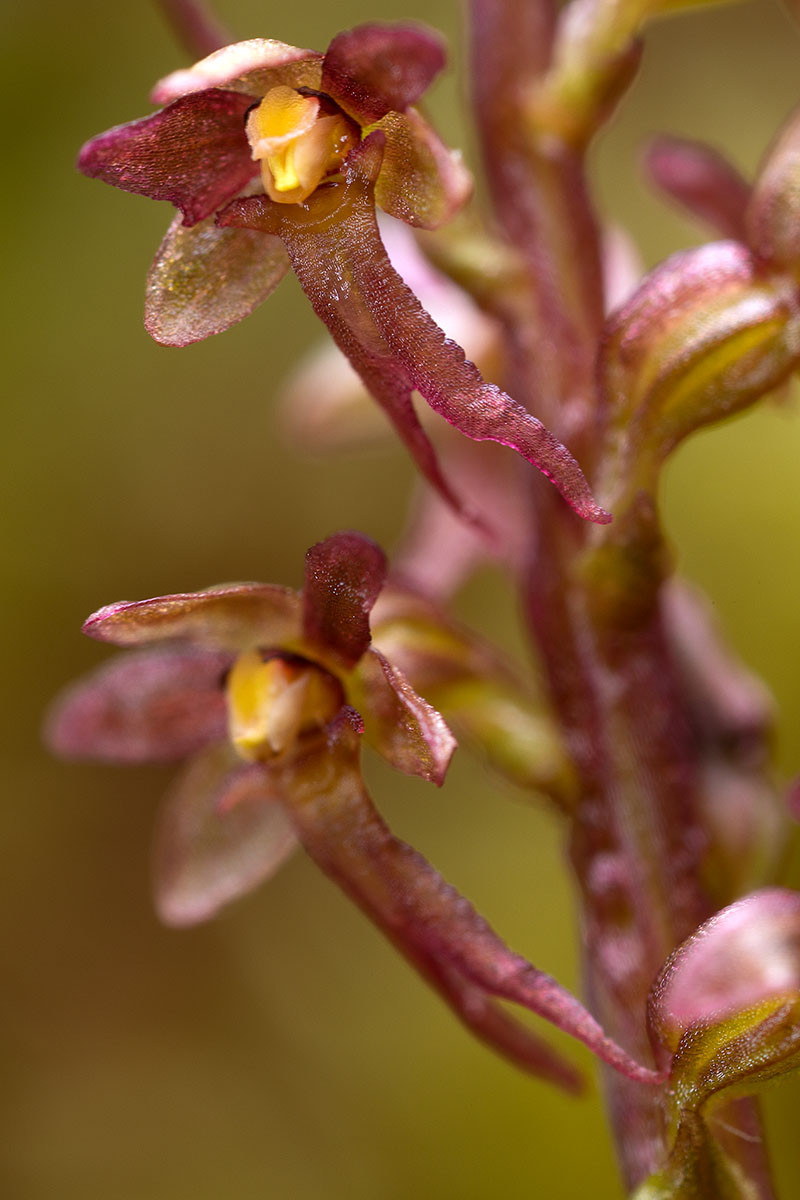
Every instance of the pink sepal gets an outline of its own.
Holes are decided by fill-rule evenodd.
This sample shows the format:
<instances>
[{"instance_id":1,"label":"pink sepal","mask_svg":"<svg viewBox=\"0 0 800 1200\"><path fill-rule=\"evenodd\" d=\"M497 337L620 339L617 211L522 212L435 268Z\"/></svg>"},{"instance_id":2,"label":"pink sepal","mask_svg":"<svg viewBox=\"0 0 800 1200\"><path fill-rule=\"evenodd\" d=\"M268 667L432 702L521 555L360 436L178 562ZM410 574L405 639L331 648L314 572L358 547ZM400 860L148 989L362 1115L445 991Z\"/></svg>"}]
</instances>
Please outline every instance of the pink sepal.
<instances>
[{"instance_id":1,"label":"pink sepal","mask_svg":"<svg viewBox=\"0 0 800 1200\"><path fill-rule=\"evenodd\" d=\"M67 758L89 758L118 763L136 763L177 760L226 735L226 713L222 682L232 658L223 652L171 646L145 650L114 658L68 688L57 701L47 721L45 737L50 749Z\"/></svg>"}]
</instances>

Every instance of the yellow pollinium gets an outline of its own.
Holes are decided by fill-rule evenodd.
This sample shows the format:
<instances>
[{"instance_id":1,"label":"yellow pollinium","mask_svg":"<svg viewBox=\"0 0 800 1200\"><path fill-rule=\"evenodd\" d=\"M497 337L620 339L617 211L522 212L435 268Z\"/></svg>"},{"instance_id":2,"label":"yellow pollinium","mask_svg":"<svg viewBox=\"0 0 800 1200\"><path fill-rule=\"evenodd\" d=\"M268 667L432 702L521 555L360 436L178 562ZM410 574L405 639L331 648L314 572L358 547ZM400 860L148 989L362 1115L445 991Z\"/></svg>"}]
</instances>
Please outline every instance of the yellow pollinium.
<instances>
[{"instance_id":1,"label":"yellow pollinium","mask_svg":"<svg viewBox=\"0 0 800 1200\"><path fill-rule=\"evenodd\" d=\"M249 113L246 129L253 159L261 162L264 187L271 199L280 203L298 203L304 201L326 176L337 170L358 139L352 125L343 114L320 115L320 100L316 97L303 95L289 87L281 85L267 92L260 104Z\"/></svg>"},{"instance_id":2,"label":"yellow pollinium","mask_svg":"<svg viewBox=\"0 0 800 1200\"><path fill-rule=\"evenodd\" d=\"M333 677L311 664L299 663L276 657L264 661L259 651L253 650L239 656L230 671L227 684L228 723L230 737L239 754L249 761L262 761L275 757L291 747L301 734L322 726L334 716L342 704L342 692L339 684Z\"/></svg>"}]
</instances>

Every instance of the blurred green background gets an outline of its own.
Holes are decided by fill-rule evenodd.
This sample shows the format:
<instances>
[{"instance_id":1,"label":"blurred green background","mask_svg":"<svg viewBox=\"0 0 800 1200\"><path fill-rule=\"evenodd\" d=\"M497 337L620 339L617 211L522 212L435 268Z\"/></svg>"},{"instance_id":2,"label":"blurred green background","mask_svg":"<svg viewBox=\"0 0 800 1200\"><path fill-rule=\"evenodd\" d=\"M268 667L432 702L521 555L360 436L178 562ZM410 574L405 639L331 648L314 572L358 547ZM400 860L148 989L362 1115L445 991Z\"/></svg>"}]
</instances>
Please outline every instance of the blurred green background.
<instances>
[{"instance_id":1,"label":"blurred green background","mask_svg":"<svg viewBox=\"0 0 800 1200\"><path fill-rule=\"evenodd\" d=\"M619 1194L597 1093L575 1102L524 1078L471 1042L359 915L300 857L262 891L210 926L179 934L158 927L149 900L148 847L153 815L170 771L65 765L49 761L38 741L42 712L60 686L105 656L78 634L82 619L100 604L250 577L297 584L304 548L335 528L357 527L392 547L412 473L397 450L323 462L302 459L277 436L270 401L289 364L321 335L292 279L251 319L222 337L181 352L153 345L141 327L142 284L169 210L78 177L72 167L79 143L104 128L148 112L146 94L153 80L184 61L152 3L5 3L0 8L4 113L4 426L1 444L4 802L0 816L2 1115L0 1193L12 1200L218 1200L365 1200L611 1199ZM800 424L794 402L761 410L695 439L670 467L665 496L667 519L685 570L710 591L725 628L781 702L779 760L786 775L800 768L800 555ZM640 78L594 157L602 209L630 227L650 264L699 235L646 194L635 173L637 149L646 133L663 128L716 140L749 170L800 93L800 37L778 7L764 1L672 19L652 29ZM374 788L395 829L422 849L536 963L577 987L572 902L552 821L458 758L442 793L373 769ZM336 30L375 17L426 19L449 35L455 69L434 89L432 107L449 138L472 148L458 101L464 75L458 7L446 0L344 0L283 6L220 0L218 10L238 37L264 35L322 48ZM795 1123L800 1085L790 1080L769 1096L769 1129L785 1200L800 1194ZM513 642L513 605L490 572L468 586L461 610L483 628Z\"/></svg>"}]
</instances>

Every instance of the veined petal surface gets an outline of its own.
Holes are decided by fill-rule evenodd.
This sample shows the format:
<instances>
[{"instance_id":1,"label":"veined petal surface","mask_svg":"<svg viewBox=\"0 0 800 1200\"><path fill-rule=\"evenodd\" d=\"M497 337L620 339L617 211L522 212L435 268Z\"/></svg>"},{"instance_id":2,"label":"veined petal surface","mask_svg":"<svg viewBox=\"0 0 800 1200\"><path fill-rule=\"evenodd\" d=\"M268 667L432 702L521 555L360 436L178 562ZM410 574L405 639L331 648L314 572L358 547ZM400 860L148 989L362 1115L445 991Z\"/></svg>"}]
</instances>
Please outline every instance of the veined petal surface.
<instances>
[{"instance_id":1,"label":"veined petal surface","mask_svg":"<svg viewBox=\"0 0 800 1200\"><path fill-rule=\"evenodd\" d=\"M204 646L239 652L251 648L284 646L290 649L299 641L301 634L301 608L299 595L290 589L265 584L233 584L196 593L176 594L147 600L112 604L91 615L83 627L87 636L122 646L134 645L170 639L186 639Z\"/></svg>"},{"instance_id":2,"label":"veined petal surface","mask_svg":"<svg viewBox=\"0 0 800 1200\"><path fill-rule=\"evenodd\" d=\"M391 110L401 112L418 100L446 63L443 40L431 30L411 24L375 24L363 25L337 35L330 44L324 59L321 90L331 96L342 108L365 124L378 120Z\"/></svg>"},{"instance_id":3,"label":"veined petal surface","mask_svg":"<svg viewBox=\"0 0 800 1200\"><path fill-rule=\"evenodd\" d=\"M262 97L271 87L283 85L295 88L305 86L315 89L319 88L322 66L322 55L314 51L295 47L270 39L255 38L232 44L215 51L189 68L173 72L158 82L151 93L151 99L158 104L167 104L183 96L215 88L240 92L251 97Z\"/></svg>"},{"instance_id":4,"label":"veined petal surface","mask_svg":"<svg viewBox=\"0 0 800 1200\"><path fill-rule=\"evenodd\" d=\"M157 200L169 201L182 211L185 225L190 226L209 216L244 188L260 169L252 160L244 128L244 117L250 103L248 97L218 90L210 90L178 100L151 116L112 129L87 142L81 150L77 164L82 173L127 191Z\"/></svg>"},{"instance_id":5,"label":"veined petal surface","mask_svg":"<svg viewBox=\"0 0 800 1200\"><path fill-rule=\"evenodd\" d=\"M188 229L177 215L159 248L148 274L145 305L145 328L156 341L164 345L182 347L222 332L248 315L268 297L290 268L289 258L279 239L247 230L218 228L211 216Z\"/></svg>"},{"instance_id":6,"label":"veined petal surface","mask_svg":"<svg viewBox=\"0 0 800 1200\"><path fill-rule=\"evenodd\" d=\"M226 712L222 682L232 656L222 652L170 646L124 654L106 663L67 689L57 702L48 719L45 737L50 747L59 755L121 763L135 763L178 760L225 736Z\"/></svg>"},{"instance_id":7,"label":"veined petal surface","mask_svg":"<svg viewBox=\"0 0 800 1200\"><path fill-rule=\"evenodd\" d=\"M254 889L276 872L298 844L289 820L275 799L268 771L259 764L243 764L235 759L227 745L213 747L190 764L167 800L157 827L154 849L154 885L157 911L164 922L177 927L195 924L213 917L222 907Z\"/></svg>"}]
</instances>

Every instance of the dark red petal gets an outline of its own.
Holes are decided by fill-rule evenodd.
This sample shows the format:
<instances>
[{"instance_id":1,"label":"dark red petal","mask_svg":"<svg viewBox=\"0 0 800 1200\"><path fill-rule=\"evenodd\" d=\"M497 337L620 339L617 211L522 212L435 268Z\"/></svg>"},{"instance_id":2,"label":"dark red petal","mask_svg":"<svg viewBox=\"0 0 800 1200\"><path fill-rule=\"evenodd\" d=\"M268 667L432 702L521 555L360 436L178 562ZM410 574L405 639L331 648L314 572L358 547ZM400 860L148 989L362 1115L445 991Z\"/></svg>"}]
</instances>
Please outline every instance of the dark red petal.
<instances>
[{"instance_id":1,"label":"dark red petal","mask_svg":"<svg viewBox=\"0 0 800 1200\"><path fill-rule=\"evenodd\" d=\"M752 189L736 168L712 147L695 140L659 135L652 140L646 149L643 161L646 174L659 189L720 236L745 241L745 215Z\"/></svg>"},{"instance_id":2,"label":"dark red petal","mask_svg":"<svg viewBox=\"0 0 800 1200\"><path fill-rule=\"evenodd\" d=\"M412 688L405 676L377 651L368 650L359 664L348 693L363 719L365 738L392 766L406 774L413 774L441 786L457 743L443 717Z\"/></svg>"},{"instance_id":3,"label":"dark red petal","mask_svg":"<svg viewBox=\"0 0 800 1200\"><path fill-rule=\"evenodd\" d=\"M346 532L333 535L312 547L306 554L303 593L303 623L304 637L312 646L332 655L339 664L349 668L358 662L370 643L369 614L385 581L387 564L383 551L371 540L358 533Z\"/></svg>"},{"instance_id":4,"label":"dark red petal","mask_svg":"<svg viewBox=\"0 0 800 1200\"><path fill-rule=\"evenodd\" d=\"M284 809L276 802L269 774L261 765L240 763L227 745L212 747L190 765L168 798L156 830L153 870L156 905L161 919L172 926L187 926L209 919L228 903L249 892L273 875L298 844Z\"/></svg>"},{"instance_id":5,"label":"dark red petal","mask_svg":"<svg viewBox=\"0 0 800 1200\"><path fill-rule=\"evenodd\" d=\"M363 25L337 35L332 41L324 58L321 89L339 103L343 109L366 124L377 120L391 110L402 111L418 100L445 65L445 52L441 38L431 30L409 24L376 24Z\"/></svg>"},{"instance_id":6,"label":"dark red petal","mask_svg":"<svg viewBox=\"0 0 800 1200\"><path fill-rule=\"evenodd\" d=\"M372 391L370 368L377 377L381 397L390 388L393 371L401 384L399 394L410 406L409 389L416 388L436 412L474 441L495 441L516 451L549 477L578 515L603 524L611 519L594 501L583 473L571 454L541 423L495 385L486 383L475 365L467 360L462 349L441 331L391 265L380 238L374 209L373 184L381 164L383 138L374 132L352 152L345 165L346 184L321 187L305 205L276 205L263 198L234 201L220 216L220 223L262 229L283 239L299 279L314 307ZM409 418L394 417L408 428ZM399 391L395 383L395 410Z\"/></svg>"},{"instance_id":7,"label":"dark red petal","mask_svg":"<svg viewBox=\"0 0 800 1200\"><path fill-rule=\"evenodd\" d=\"M327 731L327 740L305 745L305 750L276 769L275 776L280 783L282 803L289 813L301 843L315 861L415 963L431 960L486 996L497 996L528 1008L586 1044L598 1057L630 1078L655 1084L663 1077L637 1063L605 1035L597 1022L575 997L546 974L509 949L479 913L419 853L395 837L378 814L364 786L359 767L357 734L345 715Z\"/></svg>"},{"instance_id":8,"label":"dark red petal","mask_svg":"<svg viewBox=\"0 0 800 1200\"><path fill-rule=\"evenodd\" d=\"M89 758L122 763L177 760L226 735L226 710L222 681L232 658L229 654L172 647L131 653L113 659L68 689L59 699L48 719L45 736L50 747L58 754L72 758Z\"/></svg>"},{"instance_id":9,"label":"dark red petal","mask_svg":"<svg viewBox=\"0 0 800 1200\"><path fill-rule=\"evenodd\" d=\"M254 647L295 647L301 636L300 601L297 592L274 585L252 584L232 584L196 593L177 594L134 602L123 601L102 608L88 618L82 629L88 636L117 645L128 646L181 638L208 647L239 652Z\"/></svg>"},{"instance_id":10,"label":"dark red petal","mask_svg":"<svg viewBox=\"0 0 800 1200\"><path fill-rule=\"evenodd\" d=\"M156 341L164 345L182 347L221 332L247 316L270 295L289 269L290 264L283 245L278 239L247 230L222 230L209 217L188 230L177 214L155 257L147 279L145 310L145 328Z\"/></svg>"},{"instance_id":11,"label":"dark red petal","mask_svg":"<svg viewBox=\"0 0 800 1200\"><path fill-rule=\"evenodd\" d=\"M182 211L185 225L192 225L210 215L239 192L260 170L259 164L253 162L244 129L245 114L253 99L236 93L212 89L182 98L152 116L111 129L88 142L81 150L77 166L83 173L130 192L170 202Z\"/></svg>"}]
</instances>

